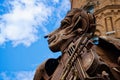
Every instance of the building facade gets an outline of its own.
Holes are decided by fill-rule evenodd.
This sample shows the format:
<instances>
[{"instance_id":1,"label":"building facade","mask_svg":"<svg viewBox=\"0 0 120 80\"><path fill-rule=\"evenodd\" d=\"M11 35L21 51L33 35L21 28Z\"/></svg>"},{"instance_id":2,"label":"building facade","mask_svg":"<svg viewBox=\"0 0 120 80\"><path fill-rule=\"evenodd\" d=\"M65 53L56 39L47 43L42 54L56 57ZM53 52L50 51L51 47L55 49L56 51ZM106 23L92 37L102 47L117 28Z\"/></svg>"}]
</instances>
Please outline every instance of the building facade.
<instances>
[{"instance_id":1,"label":"building facade","mask_svg":"<svg viewBox=\"0 0 120 80\"><path fill-rule=\"evenodd\" d=\"M96 34L100 36L111 36L116 38L120 38L120 0L70 0L71 2L71 8L78 8L82 7L83 9L83 7L87 9L88 10L92 11L94 14L96 18L97 27L96 28Z\"/></svg>"}]
</instances>

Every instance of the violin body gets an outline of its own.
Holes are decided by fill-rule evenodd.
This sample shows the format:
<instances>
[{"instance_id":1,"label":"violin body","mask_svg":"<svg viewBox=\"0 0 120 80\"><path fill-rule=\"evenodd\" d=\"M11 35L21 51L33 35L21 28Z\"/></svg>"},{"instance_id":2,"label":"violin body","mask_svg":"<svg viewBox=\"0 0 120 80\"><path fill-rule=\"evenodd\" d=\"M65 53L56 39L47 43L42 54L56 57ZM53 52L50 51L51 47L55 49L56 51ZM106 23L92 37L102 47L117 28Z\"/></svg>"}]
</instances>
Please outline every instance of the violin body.
<instances>
[{"instance_id":1,"label":"violin body","mask_svg":"<svg viewBox=\"0 0 120 80\"><path fill-rule=\"evenodd\" d=\"M77 44L73 43L72 43L69 45L67 50L65 50L65 53L63 53L60 60L59 59L59 64L54 73L52 76L51 80L73 80L75 77L76 79L74 80L80 79L81 79L81 75L82 76L84 80L86 79L84 78L89 78L91 74L95 73L97 69L97 67L101 64L98 57L95 53L96 52L92 49L93 47L93 43L92 45L91 41L88 41L86 44L82 45L81 44L79 48L81 48L81 46L84 46L82 50L82 51L79 52L76 59L75 58L74 62L69 64L68 62L69 58L74 57L76 56L72 56L73 52L72 54L72 49L74 53L74 48L73 46ZM70 69L66 69L70 66L71 66ZM81 67L83 69L81 70ZM82 71L83 71L84 72L80 72ZM82 42L84 42L83 40ZM66 72L67 70L67 74Z\"/></svg>"}]
</instances>

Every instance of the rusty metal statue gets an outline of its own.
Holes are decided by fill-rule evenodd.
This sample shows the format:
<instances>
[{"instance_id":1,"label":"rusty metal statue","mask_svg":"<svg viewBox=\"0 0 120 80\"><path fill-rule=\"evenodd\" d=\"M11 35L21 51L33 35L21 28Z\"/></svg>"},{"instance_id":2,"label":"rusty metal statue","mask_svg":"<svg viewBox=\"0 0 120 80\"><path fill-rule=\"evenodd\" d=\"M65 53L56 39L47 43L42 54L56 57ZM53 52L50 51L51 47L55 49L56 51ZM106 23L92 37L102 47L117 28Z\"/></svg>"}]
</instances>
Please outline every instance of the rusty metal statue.
<instances>
[{"instance_id":1,"label":"rusty metal statue","mask_svg":"<svg viewBox=\"0 0 120 80\"><path fill-rule=\"evenodd\" d=\"M108 65L104 62L101 59L96 52L95 48L97 47L93 44L93 42L91 38L94 36L95 28L96 30L95 21L94 15L91 14L82 9L81 9L76 8L69 11L66 16L61 22L61 24L59 28L53 32L44 37L47 38L48 38L48 42L50 50L54 52L62 51L62 55L56 59L49 59L39 66L35 73L34 80L116 80Z\"/></svg>"}]
</instances>

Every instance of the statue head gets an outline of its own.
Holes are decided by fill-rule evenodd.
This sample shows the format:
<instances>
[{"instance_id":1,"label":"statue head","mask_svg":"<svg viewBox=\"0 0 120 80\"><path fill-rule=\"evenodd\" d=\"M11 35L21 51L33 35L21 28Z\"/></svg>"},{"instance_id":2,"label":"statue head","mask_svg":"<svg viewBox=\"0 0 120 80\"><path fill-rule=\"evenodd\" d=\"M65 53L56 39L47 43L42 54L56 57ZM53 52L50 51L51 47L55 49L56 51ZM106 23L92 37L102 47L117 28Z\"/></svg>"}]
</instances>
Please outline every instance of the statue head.
<instances>
[{"instance_id":1,"label":"statue head","mask_svg":"<svg viewBox=\"0 0 120 80\"><path fill-rule=\"evenodd\" d=\"M64 46L68 46L66 45L70 43L69 42L73 40L76 36L80 36L85 33L91 33L91 32L93 33L95 29L94 23L95 25L95 19L93 15L89 13L88 14L85 10L76 8L71 10L67 13L67 14L65 18L61 21L61 23L60 27L46 36L44 37L48 38L49 49L50 47L51 51L56 52L62 50L60 49L64 50L62 49L66 47Z\"/></svg>"}]
</instances>

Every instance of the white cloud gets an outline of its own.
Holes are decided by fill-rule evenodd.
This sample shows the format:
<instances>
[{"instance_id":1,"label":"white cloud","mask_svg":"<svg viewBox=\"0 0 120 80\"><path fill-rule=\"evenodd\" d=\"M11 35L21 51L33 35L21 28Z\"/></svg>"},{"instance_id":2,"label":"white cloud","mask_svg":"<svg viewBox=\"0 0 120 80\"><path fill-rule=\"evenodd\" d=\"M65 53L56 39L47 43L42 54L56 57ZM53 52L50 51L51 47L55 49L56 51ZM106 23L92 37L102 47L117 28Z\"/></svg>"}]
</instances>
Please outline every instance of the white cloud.
<instances>
[{"instance_id":1,"label":"white cloud","mask_svg":"<svg viewBox=\"0 0 120 80\"><path fill-rule=\"evenodd\" d=\"M6 0L7 3L6 4L8 8L8 9L5 10L9 10L8 13L6 13L2 15L0 15L0 45L2 45L6 43L6 42L10 42L14 45L12 46L18 46L16 45L22 44L26 46L30 46L30 45L38 40L40 36L37 34L42 32L39 31L41 31L45 34L46 34L50 31L47 30L50 25L46 25L52 22L55 25L54 26L53 28L59 27L60 23L60 21L64 18L65 14L70 8L70 4L69 0L61 0L63 1L57 0L49 1L49 2L46 0L47 1L39 0L9 0L11 1ZM60 4L52 5L55 3L59 3ZM53 20L56 22L53 22L51 21ZM4 4L5 8L7 7Z\"/></svg>"},{"instance_id":2,"label":"white cloud","mask_svg":"<svg viewBox=\"0 0 120 80\"><path fill-rule=\"evenodd\" d=\"M9 6L7 7L11 7L8 13L4 14L5 15L0 16L0 43L1 45L5 43L6 42L11 41L14 47L15 46L16 46L20 44L24 44L26 46L30 46L31 44L32 43L38 40L38 34L37 36L38 30L39 27L44 33L48 33L48 31L46 27L44 27L43 23L47 22L49 15L50 17L52 13L52 9L49 5L49 7L43 3L37 0L14 0L10 2L8 2Z\"/></svg>"},{"instance_id":3,"label":"white cloud","mask_svg":"<svg viewBox=\"0 0 120 80\"><path fill-rule=\"evenodd\" d=\"M0 79L5 80L10 80L10 78L5 74L7 73L4 72L0 73Z\"/></svg>"},{"instance_id":4,"label":"white cloud","mask_svg":"<svg viewBox=\"0 0 120 80\"><path fill-rule=\"evenodd\" d=\"M68 10L70 10L71 5L70 7L70 1L68 0L62 0L61 5L59 6L60 7L56 9L57 13L56 17L57 15L57 20L55 26L55 27L59 27L60 23L60 22L65 16Z\"/></svg>"},{"instance_id":5,"label":"white cloud","mask_svg":"<svg viewBox=\"0 0 120 80\"><path fill-rule=\"evenodd\" d=\"M21 71L17 72L1 72L0 75L0 79L3 80L33 80L34 75L35 71Z\"/></svg>"},{"instance_id":6,"label":"white cloud","mask_svg":"<svg viewBox=\"0 0 120 80\"><path fill-rule=\"evenodd\" d=\"M70 1L68 0L64 0L66 1L62 1L61 6L59 8L57 16L59 18L63 18L63 15L66 13L60 13L63 12L68 12L66 11L70 10Z\"/></svg>"}]
</instances>

